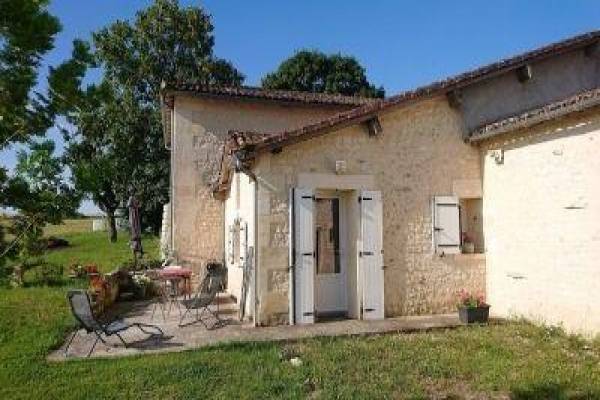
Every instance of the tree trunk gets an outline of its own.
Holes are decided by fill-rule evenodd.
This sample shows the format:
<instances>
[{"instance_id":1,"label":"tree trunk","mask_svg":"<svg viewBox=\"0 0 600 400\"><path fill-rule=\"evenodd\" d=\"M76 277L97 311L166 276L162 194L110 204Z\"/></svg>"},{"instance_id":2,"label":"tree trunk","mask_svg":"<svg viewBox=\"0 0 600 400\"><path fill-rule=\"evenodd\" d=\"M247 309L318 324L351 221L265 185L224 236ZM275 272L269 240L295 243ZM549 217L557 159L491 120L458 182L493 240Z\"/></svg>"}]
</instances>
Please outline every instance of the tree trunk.
<instances>
[{"instance_id":1,"label":"tree trunk","mask_svg":"<svg viewBox=\"0 0 600 400\"><path fill-rule=\"evenodd\" d=\"M107 229L109 236L109 240L113 243L117 241L117 232L115 215L115 211L113 210L107 210L106 212L107 226L108 224Z\"/></svg>"}]
</instances>

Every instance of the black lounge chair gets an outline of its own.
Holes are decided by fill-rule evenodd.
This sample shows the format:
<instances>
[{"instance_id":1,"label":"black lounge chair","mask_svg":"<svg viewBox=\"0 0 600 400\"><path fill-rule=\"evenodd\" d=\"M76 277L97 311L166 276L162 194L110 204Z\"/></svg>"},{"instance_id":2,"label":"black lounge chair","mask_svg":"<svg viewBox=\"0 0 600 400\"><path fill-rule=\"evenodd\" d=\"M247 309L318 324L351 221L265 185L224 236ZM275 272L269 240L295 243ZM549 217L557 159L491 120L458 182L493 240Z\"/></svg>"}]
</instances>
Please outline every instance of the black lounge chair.
<instances>
[{"instance_id":1,"label":"black lounge chair","mask_svg":"<svg viewBox=\"0 0 600 400\"><path fill-rule=\"evenodd\" d=\"M90 299L86 290L69 290L67 296L72 313L82 328L86 330L88 334L95 333L96 339L88 353L87 358L91 355L99 340L106 345L108 345L103 336L108 337L114 335L118 337L125 347L128 347L128 343L122 338L121 333L133 327L139 328L142 332L151 336L155 336L164 337L164 333L158 326L139 323L128 323L120 319L115 319L109 322L99 322L93 314ZM71 337L65 349L65 357L69 348L78 331L77 329Z\"/></svg>"},{"instance_id":2,"label":"black lounge chair","mask_svg":"<svg viewBox=\"0 0 600 400\"><path fill-rule=\"evenodd\" d=\"M191 299L185 299L180 302L186 308L180 319L179 325L180 327L198 322L200 322L208 329L212 329L223 322L218 314L218 308L216 313L210 309L210 305L214 302L217 297L218 293L222 290L224 282L224 275L223 270L218 263L213 266L209 265L206 276L205 276L194 295ZM203 318L205 312L211 315L217 320L210 328ZM188 323L184 323L185 318L192 310L196 310L196 319Z\"/></svg>"}]
</instances>

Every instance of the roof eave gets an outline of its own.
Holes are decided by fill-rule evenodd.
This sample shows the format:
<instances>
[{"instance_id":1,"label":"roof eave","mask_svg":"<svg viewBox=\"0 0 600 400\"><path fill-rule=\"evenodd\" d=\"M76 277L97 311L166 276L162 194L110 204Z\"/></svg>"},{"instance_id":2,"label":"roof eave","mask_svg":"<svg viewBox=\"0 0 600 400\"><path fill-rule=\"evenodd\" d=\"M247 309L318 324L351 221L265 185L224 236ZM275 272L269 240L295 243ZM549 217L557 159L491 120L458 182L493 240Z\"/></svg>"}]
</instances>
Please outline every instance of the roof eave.
<instances>
[{"instance_id":1,"label":"roof eave","mask_svg":"<svg viewBox=\"0 0 600 400\"><path fill-rule=\"evenodd\" d=\"M582 92L559 101L547 104L541 107L535 108L526 112L487 124L472 131L470 134L469 142L476 143L504 134L518 130L527 128L555 119L564 117L571 114L585 111L600 106L600 88L596 88L591 90Z\"/></svg>"}]
</instances>

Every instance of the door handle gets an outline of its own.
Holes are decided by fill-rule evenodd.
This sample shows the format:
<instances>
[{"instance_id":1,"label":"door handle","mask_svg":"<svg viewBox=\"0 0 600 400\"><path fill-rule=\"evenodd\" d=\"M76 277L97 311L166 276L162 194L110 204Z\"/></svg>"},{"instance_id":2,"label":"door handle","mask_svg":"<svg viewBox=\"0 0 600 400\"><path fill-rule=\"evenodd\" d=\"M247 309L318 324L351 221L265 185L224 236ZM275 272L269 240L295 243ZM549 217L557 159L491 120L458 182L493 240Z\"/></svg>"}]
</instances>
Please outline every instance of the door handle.
<instances>
[{"instance_id":1,"label":"door handle","mask_svg":"<svg viewBox=\"0 0 600 400\"><path fill-rule=\"evenodd\" d=\"M366 251L364 252L360 252L360 256L362 257L363 256L370 256L374 255L374 253L370 251Z\"/></svg>"},{"instance_id":2,"label":"door handle","mask_svg":"<svg viewBox=\"0 0 600 400\"><path fill-rule=\"evenodd\" d=\"M310 256L314 257L314 252L305 252L307 253L302 253L302 256Z\"/></svg>"}]
</instances>

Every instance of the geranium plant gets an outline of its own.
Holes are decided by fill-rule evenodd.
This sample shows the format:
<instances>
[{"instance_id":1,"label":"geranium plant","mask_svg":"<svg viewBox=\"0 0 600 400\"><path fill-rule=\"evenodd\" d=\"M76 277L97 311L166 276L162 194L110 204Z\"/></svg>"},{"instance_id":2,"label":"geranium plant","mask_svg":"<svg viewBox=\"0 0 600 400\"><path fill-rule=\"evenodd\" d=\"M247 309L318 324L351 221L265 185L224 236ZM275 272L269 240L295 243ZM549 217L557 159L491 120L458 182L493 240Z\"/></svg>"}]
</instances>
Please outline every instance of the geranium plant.
<instances>
[{"instance_id":1,"label":"geranium plant","mask_svg":"<svg viewBox=\"0 0 600 400\"><path fill-rule=\"evenodd\" d=\"M458 308L470 308L485 307L489 305L485 301L485 297L483 293L480 292L476 294L469 292L463 289L459 293L459 301L457 305Z\"/></svg>"}]
</instances>

